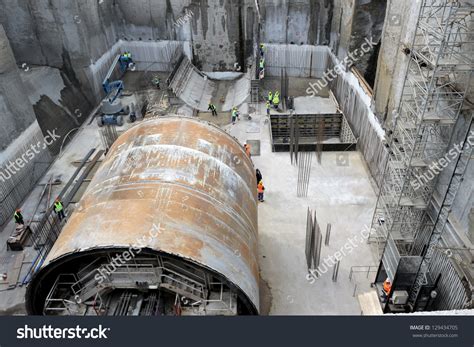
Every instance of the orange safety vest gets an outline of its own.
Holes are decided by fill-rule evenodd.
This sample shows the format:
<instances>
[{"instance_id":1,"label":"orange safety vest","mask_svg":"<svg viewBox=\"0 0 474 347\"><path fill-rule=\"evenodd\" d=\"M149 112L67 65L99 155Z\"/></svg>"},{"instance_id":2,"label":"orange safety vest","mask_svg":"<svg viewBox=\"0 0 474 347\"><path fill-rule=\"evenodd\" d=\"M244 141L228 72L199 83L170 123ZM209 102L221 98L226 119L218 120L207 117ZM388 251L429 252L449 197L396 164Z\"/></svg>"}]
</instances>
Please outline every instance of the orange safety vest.
<instances>
[{"instance_id":1,"label":"orange safety vest","mask_svg":"<svg viewBox=\"0 0 474 347\"><path fill-rule=\"evenodd\" d=\"M265 188L264 187L262 182L261 182L257 185L257 189L258 193L263 193Z\"/></svg>"},{"instance_id":2,"label":"orange safety vest","mask_svg":"<svg viewBox=\"0 0 474 347\"><path fill-rule=\"evenodd\" d=\"M383 289L388 296L389 294L392 286L390 282L384 281L383 288Z\"/></svg>"}]
</instances>

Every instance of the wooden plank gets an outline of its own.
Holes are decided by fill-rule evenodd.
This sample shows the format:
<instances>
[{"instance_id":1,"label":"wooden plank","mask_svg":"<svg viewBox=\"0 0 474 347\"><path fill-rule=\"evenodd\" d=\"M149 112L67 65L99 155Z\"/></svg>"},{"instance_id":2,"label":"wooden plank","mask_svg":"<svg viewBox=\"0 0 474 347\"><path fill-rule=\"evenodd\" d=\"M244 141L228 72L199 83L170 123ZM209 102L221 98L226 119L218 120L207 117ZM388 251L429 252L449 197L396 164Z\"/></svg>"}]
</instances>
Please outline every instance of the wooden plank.
<instances>
[{"instance_id":1,"label":"wooden plank","mask_svg":"<svg viewBox=\"0 0 474 347\"><path fill-rule=\"evenodd\" d=\"M356 76L360 83L362 87L368 95L372 97L373 95L373 90L372 88L367 82L361 73L354 67L352 67L351 70L355 76Z\"/></svg>"},{"instance_id":2,"label":"wooden plank","mask_svg":"<svg viewBox=\"0 0 474 347\"><path fill-rule=\"evenodd\" d=\"M10 270L8 274L8 278L9 288L11 288L15 287L18 282L23 262L25 256L23 252L16 254L16 258L13 265L12 269Z\"/></svg>"},{"instance_id":3,"label":"wooden plank","mask_svg":"<svg viewBox=\"0 0 474 347\"><path fill-rule=\"evenodd\" d=\"M377 292L374 290L365 293L359 294L358 297L359 304L361 308L361 314L364 315L383 315L383 313L378 296Z\"/></svg>"}]
</instances>

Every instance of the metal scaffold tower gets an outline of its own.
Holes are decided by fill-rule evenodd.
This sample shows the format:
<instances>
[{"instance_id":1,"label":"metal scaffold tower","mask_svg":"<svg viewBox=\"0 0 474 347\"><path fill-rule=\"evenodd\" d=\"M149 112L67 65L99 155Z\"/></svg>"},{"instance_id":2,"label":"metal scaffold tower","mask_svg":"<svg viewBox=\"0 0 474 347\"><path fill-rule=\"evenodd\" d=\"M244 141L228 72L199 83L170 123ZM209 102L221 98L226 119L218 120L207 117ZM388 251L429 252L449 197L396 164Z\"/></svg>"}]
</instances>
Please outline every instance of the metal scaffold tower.
<instances>
[{"instance_id":1,"label":"metal scaffold tower","mask_svg":"<svg viewBox=\"0 0 474 347\"><path fill-rule=\"evenodd\" d=\"M387 275L394 279L401 256L420 256L420 264L409 292L408 304L413 304L419 296L420 288L427 283L426 274L430 260L447 220L450 207L462 179L458 174L454 174L441 206L437 210L438 215L433 218L430 208L433 197L433 192L437 182L433 166L449 152L455 126L461 111L467 108L464 103L471 81L474 59L473 7L466 2L447 0L422 0L414 37L410 45L402 49L409 58L399 109L394 114L393 128L389 140L388 157L372 222L371 233L371 240L376 240L383 248L381 259ZM459 166L455 172L464 172L463 165L468 166L463 154L455 160ZM423 247L414 247L420 243L423 234Z\"/></svg>"}]
</instances>

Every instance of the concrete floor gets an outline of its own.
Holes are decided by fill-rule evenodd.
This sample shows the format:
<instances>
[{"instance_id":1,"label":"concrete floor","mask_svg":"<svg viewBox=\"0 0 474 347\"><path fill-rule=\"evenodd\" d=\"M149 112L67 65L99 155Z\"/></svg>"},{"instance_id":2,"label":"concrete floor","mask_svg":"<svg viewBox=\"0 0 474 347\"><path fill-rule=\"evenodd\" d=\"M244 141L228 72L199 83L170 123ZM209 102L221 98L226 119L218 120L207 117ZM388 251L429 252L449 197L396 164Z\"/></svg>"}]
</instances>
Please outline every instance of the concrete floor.
<instances>
[{"instance_id":1,"label":"concrete floor","mask_svg":"<svg viewBox=\"0 0 474 347\"><path fill-rule=\"evenodd\" d=\"M244 143L248 140L261 140L261 155L252 157L256 167L261 170L265 187L265 202L259 204L259 254L261 277L268 287L261 286L266 295L262 298L261 311L273 315L342 315L361 314L357 298L353 296L355 283L357 283L356 294L369 289L370 279L374 276L356 276L355 280L349 282L349 273L352 266L371 265L377 264L367 243L360 235L365 225L370 226L373 210L377 200L362 155L357 152L323 152L321 166L313 156L308 198L300 198L296 197L297 175L297 166L291 166L289 153L272 153L271 148L268 123L265 124L264 105L260 104L259 113L252 115L252 125L258 124L260 133L247 133L250 122L242 119L235 125L225 126L227 131ZM309 281L306 277L308 273L306 265L305 252L306 215L308 207L317 211L318 220L324 236L327 222L333 224L329 246L323 246L321 260L332 255L351 240L357 245L341 261L337 282L332 282L332 268L315 281ZM357 238L364 242L355 242ZM320 98L314 98L314 103Z\"/></svg>"}]
</instances>

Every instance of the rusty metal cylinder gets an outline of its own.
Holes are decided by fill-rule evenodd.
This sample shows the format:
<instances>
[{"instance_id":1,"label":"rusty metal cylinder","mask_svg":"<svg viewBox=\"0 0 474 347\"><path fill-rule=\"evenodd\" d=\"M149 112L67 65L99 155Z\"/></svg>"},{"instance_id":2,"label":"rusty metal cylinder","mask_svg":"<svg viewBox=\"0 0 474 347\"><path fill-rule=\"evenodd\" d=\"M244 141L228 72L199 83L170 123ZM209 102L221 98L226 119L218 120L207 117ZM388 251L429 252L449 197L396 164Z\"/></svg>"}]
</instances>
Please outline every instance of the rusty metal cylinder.
<instances>
[{"instance_id":1,"label":"rusty metal cylinder","mask_svg":"<svg viewBox=\"0 0 474 347\"><path fill-rule=\"evenodd\" d=\"M160 117L143 122L127 131L115 141L41 268L30 283L27 294L27 303L30 313L37 313L46 292L45 288L48 277L53 271L67 271L67 262L78 254L94 250L127 248L140 242L144 249L177 256L218 273L235 286L247 300L253 313L259 313L259 276L257 260L257 214L255 173L252 163L239 143L223 130L211 124L186 117ZM154 229L156 237L143 240Z\"/></svg>"}]
</instances>

